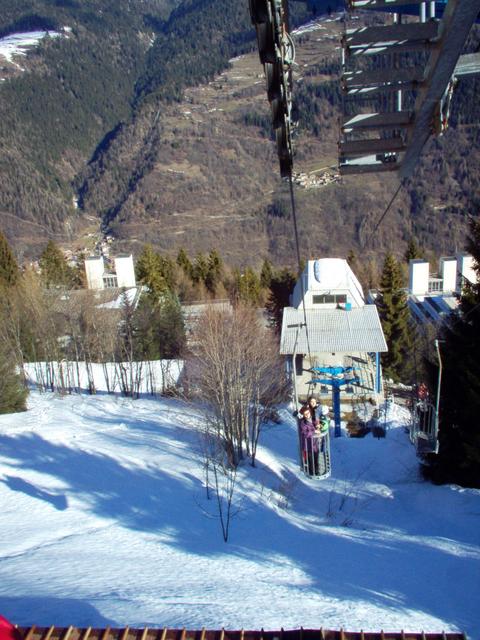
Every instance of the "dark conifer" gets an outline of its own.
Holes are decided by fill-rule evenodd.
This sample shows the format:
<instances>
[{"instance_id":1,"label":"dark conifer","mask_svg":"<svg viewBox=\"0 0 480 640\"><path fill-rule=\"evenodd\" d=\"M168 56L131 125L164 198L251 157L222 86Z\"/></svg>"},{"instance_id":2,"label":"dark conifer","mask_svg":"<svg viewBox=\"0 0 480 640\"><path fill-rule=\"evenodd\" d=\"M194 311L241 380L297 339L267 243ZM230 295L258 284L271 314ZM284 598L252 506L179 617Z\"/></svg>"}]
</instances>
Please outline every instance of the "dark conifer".
<instances>
[{"instance_id":1,"label":"dark conifer","mask_svg":"<svg viewBox=\"0 0 480 640\"><path fill-rule=\"evenodd\" d=\"M260 283L263 288L269 288L272 280L273 274L273 270L271 262L267 259L265 259L262 266L260 276Z\"/></svg>"},{"instance_id":2,"label":"dark conifer","mask_svg":"<svg viewBox=\"0 0 480 640\"><path fill-rule=\"evenodd\" d=\"M146 244L136 263L136 275L137 281L148 288L149 292L154 300L158 300L161 295L166 291L167 285L163 273L163 265L161 257L155 252L150 244Z\"/></svg>"},{"instance_id":3,"label":"dark conifer","mask_svg":"<svg viewBox=\"0 0 480 640\"><path fill-rule=\"evenodd\" d=\"M41 276L44 283L47 287L63 286L64 287L71 287L74 279L74 274L72 269L68 264L66 259L63 253L53 240L50 240L42 253L39 262L41 270Z\"/></svg>"},{"instance_id":4,"label":"dark conifer","mask_svg":"<svg viewBox=\"0 0 480 640\"><path fill-rule=\"evenodd\" d=\"M414 238L412 237L409 242L404 256L407 263L408 264L410 260L421 258L423 257L420 249Z\"/></svg>"},{"instance_id":5,"label":"dark conifer","mask_svg":"<svg viewBox=\"0 0 480 640\"><path fill-rule=\"evenodd\" d=\"M157 304L153 304L151 296L142 296L139 306L135 313L135 324L137 328L135 340L137 358L146 360L179 358L184 350L186 340L185 331L185 326L180 304L177 298L170 292L166 292Z\"/></svg>"},{"instance_id":6,"label":"dark conifer","mask_svg":"<svg viewBox=\"0 0 480 640\"><path fill-rule=\"evenodd\" d=\"M194 262L193 269L192 277L193 281L197 284L201 283L205 284L208 272L209 267L207 259L203 253L199 252L196 257Z\"/></svg>"},{"instance_id":7,"label":"dark conifer","mask_svg":"<svg viewBox=\"0 0 480 640\"><path fill-rule=\"evenodd\" d=\"M409 314L406 295L403 286L401 269L395 258L389 253L385 258L380 285L380 293L377 304L380 318L388 348L388 353L382 355L382 363L385 376L395 380L404 379L410 367L410 349L411 345L408 326Z\"/></svg>"},{"instance_id":8,"label":"dark conifer","mask_svg":"<svg viewBox=\"0 0 480 640\"><path fill-rule=\"evenodd\" d=\"M0 414L17 412L26 410L26 399L28 395L28 390L20 378L16 370L15 363L8 345L2 341L0 344Z\"/></svg>"},{"instance_id":9,"label":"dark conifer","mask_svg":"<svg viewBox=\"0 0 480 640\"><path fill-rule=\"evenodd\" d=\"M217 288L221 281L223 273L223 263L221 257L215 249L210 252L207 260L208 266L207 272L205 278L205 284L207 289L210 293L215 294Z\"/></svg>"},{"instance_id":10,"label":"dark conifer","mask_svg":"<svg viewBox=\"0 0 480 640\"><path fill-rule=\"evenodd\" d=\"M471 234L467 244L467 249L474 258L474 267L477 277L477 282L466 286L463 292L459 310L450 323L443 330L442 339L439 344L443 367L439 416L440 422L438 454L429 456L424 470L426 476L439 483L456 483L464 486L480 488L480 430L479 426L480 406L480 221L471 223Z\"/></svg>"},{"instance_id":11,"label":"dark conifer","mask_svg":"<svg viewBox=\"0 0 480 640\"><path fill-rule=\"evenodd\" d=\"M13 286L18 283L19 275L19 268L13 253L4 234L0 230L0 286L9 287Z\"/></svg>"},{"instance_id":12,"label":"dark conifer","mask_svg":"<svg viewBox=\"0 0 480 640\"><path fill-rule=\"evenodd\" d=\"M235 269L233 273L233 286L232 297L235 303L242 302L248 305L256 306L260 303L261 295L262 295L260 281L259 277L251 267L247 267L242 273L239 269Z\"/></svg>"},{"instance_id":13,"label":"dark conifer","mask_svg":"<svg viewBox=\"0 0 480 640\"><path fill-rule=\"evenodd\" d=\"M0 311L0 333L2 337L0 341L0 413L9 413L25 410L28 391L17 372L15 357L15 344L13 338L15 322L12 310L14 306L15 292L20 279L20 274L17 262L4 235L0 231L0 294L1 298Z\"/></svg>"},{"instance_id":14,"label":"dark conifer","mask_svg":"<svg viewBox=\"0 0 480 640\"><path fill-rule=\"evenodd\" d=\"M266 304L266 308L269 318L270 325L274 328L277 333L280 333L284 307L289 306L289 300L297 279L296 275L288 269L283 269L273 274L270 285L270 294Z\"/></svg>"},{"instance_id":15,"label":"dark conifer","mask_svg":"<svg viewBox=\"0 0 480 640\"><path fill-rule=\"evenodd\" d=\"M184 273L191 279L193 278L193 266L184 248L181 248L178 253L176 261L177 265L180 266Z\"/></svg>"}]
</instances>

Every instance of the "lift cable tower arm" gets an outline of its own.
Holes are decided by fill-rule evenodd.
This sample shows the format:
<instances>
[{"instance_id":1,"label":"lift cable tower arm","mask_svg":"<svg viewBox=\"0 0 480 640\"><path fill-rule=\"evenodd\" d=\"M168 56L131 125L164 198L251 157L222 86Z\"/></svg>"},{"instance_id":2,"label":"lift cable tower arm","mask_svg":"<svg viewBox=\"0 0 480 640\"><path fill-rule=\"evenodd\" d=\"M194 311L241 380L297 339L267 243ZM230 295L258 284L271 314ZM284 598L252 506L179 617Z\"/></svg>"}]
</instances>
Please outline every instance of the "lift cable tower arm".
<instances>
[{"instance_id":1,"label":"lift cable tower arm","mask_svg":"<svg viewBox=\"0 0 480 640\"><path fill-rule=\"evenodd\" d=\"M412 173L430 136L442 134L448 126L449 106L458 79L480 74L480 54L461 55L470 30L480 11L480 0L448 0L441 20L435 17L435 2L396 0L349 0L349 9L381 9L393 12L393 24L345 30L343 41L343 66L342 87L348 109L344 109L339 144L339 165L341 174L351 174L398 170L400 180L408 178ZM401 20L405 5L419 5L419 21L413 23L411 15L406 23Z\"/></svg>"}]
</instances>

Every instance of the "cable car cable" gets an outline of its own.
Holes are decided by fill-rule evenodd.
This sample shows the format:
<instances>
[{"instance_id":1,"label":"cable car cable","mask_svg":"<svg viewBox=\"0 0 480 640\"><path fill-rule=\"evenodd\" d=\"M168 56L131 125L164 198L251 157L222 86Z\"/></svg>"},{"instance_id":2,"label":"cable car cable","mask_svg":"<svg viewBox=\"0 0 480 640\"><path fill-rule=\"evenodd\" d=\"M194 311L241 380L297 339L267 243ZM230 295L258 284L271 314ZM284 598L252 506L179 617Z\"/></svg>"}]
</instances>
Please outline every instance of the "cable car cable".
<instances>
[{"instance_id":1,"label":"cable car cable","mask_svg":"<svg viewBox=\"0 0 480 640\"><path fill-rule=\"evenodd\" d=\"M367 244L370 242L389 211L395 200L403 185L403 179L399 185L384 211L378 220L374 227L374 228L370 234L367 239Z\"/></svg>"},{"instance_id":2,"label":"cable car cable","mask_svg":"<svg viewBox=\"0 0 480 640\"><path fill-rule=\"evenodd\" d=\"M293 185L292 171L290 169L289 176L289 184L291 204L292 215L294 230L294 236L296 251L301 293L306 336L307 348L310 365L312 367L310 344L306 312L305 301L305 293L302 274L298 228L296 209Z\"/></svg>"}]
</instances>

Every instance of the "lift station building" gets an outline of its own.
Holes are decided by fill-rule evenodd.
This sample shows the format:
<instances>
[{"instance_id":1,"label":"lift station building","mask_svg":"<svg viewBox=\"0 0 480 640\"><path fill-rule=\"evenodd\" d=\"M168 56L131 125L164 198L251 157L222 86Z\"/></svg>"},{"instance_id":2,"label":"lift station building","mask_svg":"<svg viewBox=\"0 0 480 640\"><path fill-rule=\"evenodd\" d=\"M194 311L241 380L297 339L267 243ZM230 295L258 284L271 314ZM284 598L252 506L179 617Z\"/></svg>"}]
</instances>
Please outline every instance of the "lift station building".
<instances>
[{"instance_id":1,"label":"lift station building","mask_svg":"<svg viewBox=\"0 0 480 640\"><path fill-rule=\"evenodd\" d=\"M281 336L280 353L286 356L288 367L298 399L303 402L309 394L321 399L330 397L333 389L324 378L330 376L345 383L341 401L371 401L378 404L383 396L383 388L380 361L380 353L388 351L376 306L372 304L366 304L362 287L345 259L325 258L308 261L291 295L290 306L284 309Z\"/></svg>"}]
</instances>

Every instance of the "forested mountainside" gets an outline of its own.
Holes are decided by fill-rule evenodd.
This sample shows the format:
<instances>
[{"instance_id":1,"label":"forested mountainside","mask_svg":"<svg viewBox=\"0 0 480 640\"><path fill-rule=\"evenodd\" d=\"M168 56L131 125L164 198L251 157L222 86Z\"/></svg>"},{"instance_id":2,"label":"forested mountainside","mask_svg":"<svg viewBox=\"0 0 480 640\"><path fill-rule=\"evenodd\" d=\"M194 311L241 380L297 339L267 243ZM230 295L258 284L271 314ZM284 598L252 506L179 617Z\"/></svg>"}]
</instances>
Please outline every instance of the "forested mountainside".
<instances>
[{"instance_id":1,"label":"forested mountainside","mask_svg":"<svg viewBox=\"0 0 480 640\"><path fill-rule=\"evenodd\" d=\"M60 37L47 37L26 56L0 61L0 137L2 148L0 171L0 223L17 246L27 248L53 234L63 239L76 229L78 217L72 204L75 178L92 156L101 140L122 121L129 118L137 80L144 68L145 57L158 29L179 0L145 0L141 2L130 0L2 0L2 10L0 14L0 35L48 29L60 33Z\"/></svg>"},{"instance_id":2,"label":"forested mountainside","mask_svg":"<svg viewBox=\"0 0 480 640\"><path fill-rule=\"evenodd\" d=\"M287 186L279 179L263 79L246 0L2 0L1 35L45 27L59 32L61 36L46 38L26 56L0 66L0 143L0 224L19 255L38 255L49 237L81 247L87 234L101 231L115 234L118 248L139 251L145 241L173 254L182 246L193 252L216 248L235 264L258 263L267 255L277 263L290 263L294 256ZM468 81L455 100L452 130L427 146L423 163L373 238L372 229L397 185L395 176L334 178L340 97L338 51L341 22L331 20L322 22L317 30L296 36L298 65L295 69L295 94L297 118L295 171L324 177L325 186L296 189L301 238L305 256L391 249L401 252L411 236L432 253L448 252L464 247L466 215L478 213L480 154L479 126L478 84ZM292 21L297 24L336 3L291 1ZM479 45L475 39L469 45L472 51Z\"/></svg>"}]
</instances>

